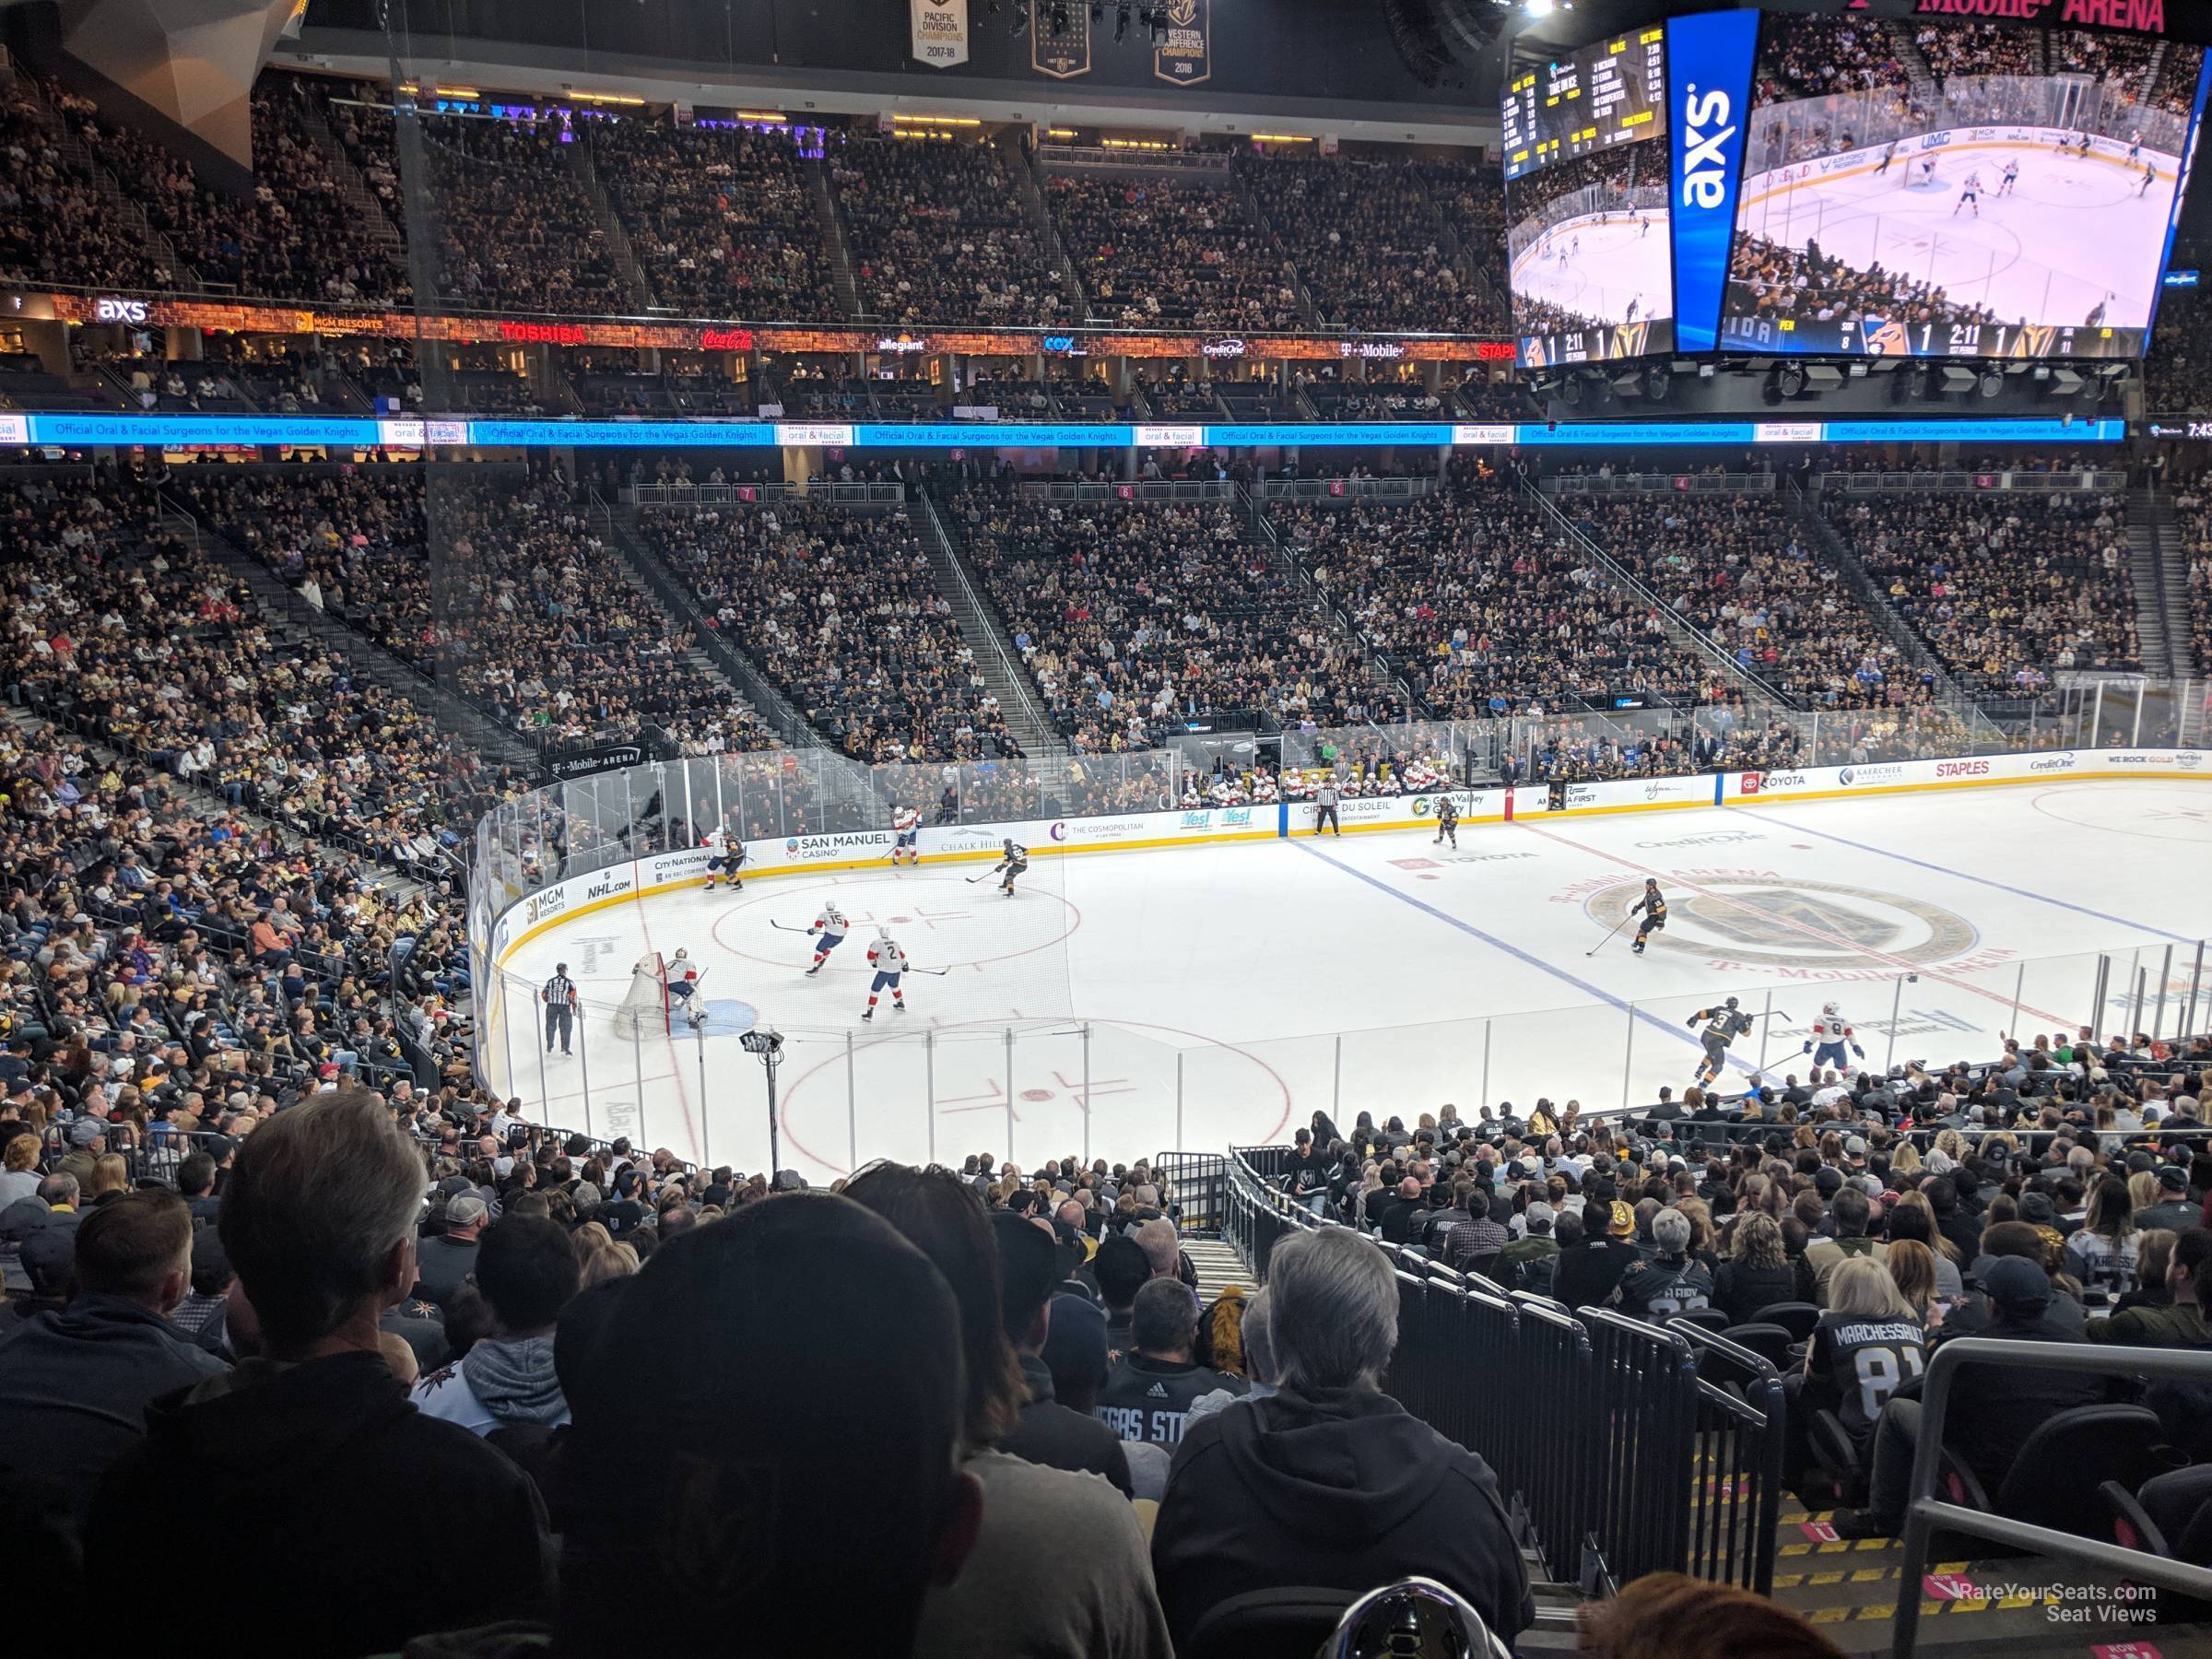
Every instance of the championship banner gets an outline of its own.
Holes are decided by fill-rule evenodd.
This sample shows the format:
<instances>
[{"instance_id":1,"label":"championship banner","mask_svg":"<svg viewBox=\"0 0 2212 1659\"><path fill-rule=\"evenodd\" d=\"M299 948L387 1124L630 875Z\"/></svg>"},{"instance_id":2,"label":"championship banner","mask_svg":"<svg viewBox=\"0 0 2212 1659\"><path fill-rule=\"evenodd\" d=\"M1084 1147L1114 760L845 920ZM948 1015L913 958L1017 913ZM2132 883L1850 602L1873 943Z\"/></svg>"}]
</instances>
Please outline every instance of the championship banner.
<instances>
[{"instance_id":1,"label":"championship banner","mask_svg":"<svg viewBox=\"0 0 2212 1659\"><path fill-rule=\"evenodd\" d=\"M1210 78L1210 0L1171 0L1162 7L1167 26L1165 38L1158 41L1153 53L1155 76L1176 85L1194 86Z\"/></svg>"},{"instance_id":2,"label":"championship banner","mask_svg":"<svg viewBox=\"0 0 2212 1659\"><path fill-rule=\"evenodd\" d=\"M1016 0L1017 4L1030 6L1032 69L1052 78L1067 79L1091 71L1090 7L1077 0L1057 5L1053 0Z\"/></svg>"},{"instance_id":3,"label":"championship banner","mask_svg":"<svg viewBox=\"0 0 2212 1659\"><path fill-rule=\"evenodd\" d=\"M969 0L910 0L912 54L915 60L935 67L952 67L969 61Z\"/></svg>"}]
</instances>

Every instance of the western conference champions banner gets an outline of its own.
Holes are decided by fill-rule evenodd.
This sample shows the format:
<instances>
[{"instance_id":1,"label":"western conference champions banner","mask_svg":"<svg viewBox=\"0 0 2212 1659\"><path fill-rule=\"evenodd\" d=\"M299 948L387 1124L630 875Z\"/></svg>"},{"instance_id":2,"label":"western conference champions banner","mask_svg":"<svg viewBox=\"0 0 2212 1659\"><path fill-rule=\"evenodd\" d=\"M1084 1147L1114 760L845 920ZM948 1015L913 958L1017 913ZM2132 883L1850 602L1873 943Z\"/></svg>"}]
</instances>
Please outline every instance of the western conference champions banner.
<instances>
[{"instance_id":1,"label":"western conference champions banner","mask_svg":"<svg viewBox=\"0 0 2212 1659\"><path fill-rule=\"evenodd\" d=\"M914 59L931 66L954 67L969 61L969 0L910 0L912 54Z\"/></svg>"},{"instance_id":2,"label":"western conference champions banner","mask_svg":"<svg viewBox=\"0 0 2212 1659\"><path fill-rule=\"evenodd\" d=\"M1158 78L1178 85L1197 85L1210 78L1210 0L1169 0L1164 8L1167 31L1164 41L1153 49L1154 73Z\"/></svg>"},{"instance_id":3,"label":"western conference champions banner","mask_svg":"<svg viewBox=\"0 0 2212 1659\"><path fill-rule=\"evenodd\" d=\"M1759 18L1756 10L1701 13L1666 22L1669 168L1676 349L1686 353L1715 350L1740 182Z\"/></svg>"}]
</instances>

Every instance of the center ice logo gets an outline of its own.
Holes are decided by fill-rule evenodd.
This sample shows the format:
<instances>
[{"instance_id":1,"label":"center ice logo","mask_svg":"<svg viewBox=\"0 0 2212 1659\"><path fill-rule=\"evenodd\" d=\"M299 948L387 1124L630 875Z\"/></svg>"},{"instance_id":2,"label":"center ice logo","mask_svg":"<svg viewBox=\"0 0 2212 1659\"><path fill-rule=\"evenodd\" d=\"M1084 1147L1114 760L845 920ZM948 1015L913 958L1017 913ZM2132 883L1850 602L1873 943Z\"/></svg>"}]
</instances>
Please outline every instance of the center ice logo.
<instances>
[{"instance_id":1,"label":"center ice logo","mask_svg":"<svg viewBox=\"0 0 2212 1659\"><path fill-rule=\"evenodd\" d=\"M1914 897L1845 884L1747 871L1677 877L1670 890L1669 930L1651 941L1660 949L1741 967L1776 968L1816 976L1875 973L1954 961L1977 948L1978 935L1971 923L1947 909ZM1606 926L1623 919L1642 890L1638 879L1613 883L1594 892L1586 902L1593 920Z\"/></svg>"}]
</instances>

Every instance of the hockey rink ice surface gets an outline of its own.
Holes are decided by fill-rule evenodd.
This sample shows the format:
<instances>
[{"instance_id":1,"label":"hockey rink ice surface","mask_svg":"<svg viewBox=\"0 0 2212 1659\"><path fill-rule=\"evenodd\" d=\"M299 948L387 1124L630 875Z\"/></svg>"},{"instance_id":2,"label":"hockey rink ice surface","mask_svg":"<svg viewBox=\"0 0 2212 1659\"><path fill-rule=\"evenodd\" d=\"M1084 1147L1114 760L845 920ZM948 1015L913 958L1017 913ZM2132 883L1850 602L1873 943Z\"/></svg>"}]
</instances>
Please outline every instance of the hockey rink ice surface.
<instances>
[{"instance_id":1,"label":"hockey rink ice surface","mask_svg":"<svg viewBox=\"0 0 2212 1659\"><path fill-rule=\"evenodd\" d=\"M1510 274L1512 289L1521 297L1557 306L1598 323L1627 323L1631 300L1635 306L1635 322L1670 318L1673 313L1669 218L1665 210L1647 211L1648 231L1640 234L1638 221L1623 216L1600 226L1592 218L1569 220L1524 250Z\"/></svg>"},{"instance_id":2,"label":"hockey rink ice surface","mask_svg":"<svg viewBox=\"0 0 2212 1659\"><path fill-rule=\"evenodd\" d=\"M818 1184L873 1157L1013 1156L1027 1168L1071 1153L1112 1159L1285 1140L1315 1112L1387 1114L1572 1098L1601 1112L1690 1083L1701 1053L1685 1021L1728 992L1761 1018L1727 1077L1739 1088L1764 1054L1770 1078L1808 1067L1799 1049L1824 1000L1838 1000L1872 1064L1992 1056L2003 1032L2069 1032L2091 1018L2098 952L2112 962L2099 1036L2152 1023L2161 974L2169 990L2162 1030L2176 1030L2212 913L2212 790L2148 780L1521 821L1463 829L1456 855L1418 830L1039 859L1011 900L971 862L748 880L741 893L678 891L588 914L524 945L507 964L513 1027L505 1036L512 1091L552 1124L584 1128L583 1068L590 1065L591 1130L752 1171L768 1161L764 1076L735 1034L755 1018L783 1032L780 1158ZM712 1035L618 1040L607 1017L641 953L681 947L704 969ZM583 1055L541 1059L527 999L563 959L587 998ZM918 969L905 980L910 1010L865 1024L867 939L889 924ZM1670 925L1641 959L1629 951L1632 924L1588 957L1651 874L1671 899ZM803 928L834 896L853 933L813 979ZM2196 1010L2212 1009L2212 963Z\"/></svg>"},{"instance_id":3,"label":"hockey rink ice surface","mask_svg":"<svg viewBox=\"0 0 2212 1659\"><path fill-rule=\"evenodd\" d=\"M1873 173L1878 154L1855 171L1809 179L1747 196L1738 227L1776 244L1802 251L1809 241L1859 271L1879 265L1944 288L1953 300L1992 308L2004 322L2080 325L2101 300L2108 326L2146 326L2159 281L2176 159L2146 149L2160 175L2146 195L2136 194L2142 171L2120 157L2063 158L2049 146L1982 144L1936 149L1938 173L1933 186L1906 186L1901 178L1917 175L1919 156L1900 156L1885 175ZM1963 181L1971 172L1982 179L1979 209L1959 206ZM2006 160L2018 160L2020 174L2010 194L1997 195Z\"/></svg>"}]
</instances>

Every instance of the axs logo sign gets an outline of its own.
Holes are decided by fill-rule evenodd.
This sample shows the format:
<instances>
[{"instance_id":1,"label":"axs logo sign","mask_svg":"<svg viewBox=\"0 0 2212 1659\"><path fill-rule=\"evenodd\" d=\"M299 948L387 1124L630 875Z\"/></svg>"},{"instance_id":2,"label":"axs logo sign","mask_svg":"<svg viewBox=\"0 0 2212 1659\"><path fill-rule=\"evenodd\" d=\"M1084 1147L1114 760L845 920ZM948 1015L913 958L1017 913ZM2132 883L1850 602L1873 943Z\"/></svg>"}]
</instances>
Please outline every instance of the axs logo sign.
<instances>
[{"instance_id":1,"label":"axs logo sign","mask_svg":"<svg viewBox=\"0 0 2212 1659\"><path fill-rule=\"evenodd\" d=\"M1712 211L1724 206L1727 199L1728 168L1724 146L1736 134L1735 124L1719 125L1729 121L1732 101L1725 90L1712 90L1701 95L1694 84L1687 86L1685 110L1687 153L1681 179L1683 206Z\"/></svg>"},{"instance_id":2,"label":"axs logo sign","mask_svg":"<svg viewBox=\"0 0 2212 1659\"><path fill-rule=\"evenodd\" d=\"M1711 12L1672 19L1665 25L1671 124L1667 139L1674 195L1669 215L1677 307L1677 348L1685 351L1711 350L1716 342L1744 146L1741 112L1747 111L1759 18L1757 11Z\"/></svg>"},{"instance_id":3,"label":"axs logo sign","mask_svg":"<svg viewBox=\"0 0 2212 1659\"><path fill-rule=\"evenodd\" d=\"M149 311L147 302L142 300L103 297L94 300L94 319L96 323L112 324L141 324L147 321Z\"/></svg>"}]
</instances>

